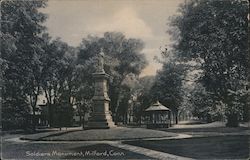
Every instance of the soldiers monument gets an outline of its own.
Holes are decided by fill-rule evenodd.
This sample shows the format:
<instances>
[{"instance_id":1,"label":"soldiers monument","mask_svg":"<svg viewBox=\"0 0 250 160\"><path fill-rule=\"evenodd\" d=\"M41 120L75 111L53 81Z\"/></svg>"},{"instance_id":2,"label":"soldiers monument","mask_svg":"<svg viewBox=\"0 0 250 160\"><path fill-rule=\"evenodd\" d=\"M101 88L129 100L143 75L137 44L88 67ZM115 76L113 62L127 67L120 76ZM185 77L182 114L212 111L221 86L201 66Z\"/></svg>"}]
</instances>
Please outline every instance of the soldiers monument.
<instances>
[{"instance_id":1,"label":"soldiers monument","mask_svg":"<svg viewBox=\"0 0 250 160\"><path fill-rule=\"evenodd\" d=\"M93 110L90 117L86 127L88 129L108 129L114 127L115 127L115 125L112 119L112 117L109 110L109 105L110 99L108 95L108 86L107 88L108 83L109 75L105 73L104 68L104 54L102 48L101 51L99 55L98 56L98 62L97 66L96 71L93 75L95 85L95 91L93 99Z\"/></svg>"}]
</instances>

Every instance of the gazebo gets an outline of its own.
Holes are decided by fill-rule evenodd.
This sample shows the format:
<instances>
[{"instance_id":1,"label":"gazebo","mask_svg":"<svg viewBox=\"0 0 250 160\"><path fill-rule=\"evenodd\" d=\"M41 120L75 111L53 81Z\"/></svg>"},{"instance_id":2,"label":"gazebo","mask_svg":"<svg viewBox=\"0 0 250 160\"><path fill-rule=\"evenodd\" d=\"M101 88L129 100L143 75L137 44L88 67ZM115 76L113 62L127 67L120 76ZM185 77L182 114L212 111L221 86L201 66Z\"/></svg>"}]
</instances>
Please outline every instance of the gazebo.
<instances>
[{"instance_id":1,"label":"gazebo","mask_svg":"<svg viewBox=\"0 0 250 160\"><path fill-rule=\"evenodd\" d=\"M163 105L158 101L151 106L145 110L146 114L147 126L147 128L167 128L171 126L171 110Z\"/></svg>"}]
</instances>

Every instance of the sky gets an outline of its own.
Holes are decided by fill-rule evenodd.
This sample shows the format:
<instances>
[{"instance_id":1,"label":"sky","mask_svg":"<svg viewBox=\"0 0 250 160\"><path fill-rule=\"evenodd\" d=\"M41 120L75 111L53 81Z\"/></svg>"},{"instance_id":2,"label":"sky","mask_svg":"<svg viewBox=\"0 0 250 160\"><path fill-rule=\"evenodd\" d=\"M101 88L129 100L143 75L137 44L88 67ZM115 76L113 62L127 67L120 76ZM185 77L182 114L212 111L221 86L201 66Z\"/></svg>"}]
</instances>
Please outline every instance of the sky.
<instances>
[{"instance_id":1,"label":"sky","mask_svg":"<svg viewBox=\"0 0 250 160\"><path fill-rule=\"evenodd\" d=\"M153 60L154 56L160 56L160 46L164 47L170 43L170 37L166 32L168 28L167 24L169 19L168 18L176 13L178 5L185 0L48 0L48 6L42 11L49 15L45 24L47 27L50 34L53 38L59 37L70 45L73 46L78 46L83 38L91 34L91 35L102 36L104 32L111 31L120 32L124 33L127 38L139 38L143 40L145 44L145 46L142 52L145 54L149 64L142 72L140 76L155 75L157 70L161 68L162 65Z\"/></svg>"}]
</instances>

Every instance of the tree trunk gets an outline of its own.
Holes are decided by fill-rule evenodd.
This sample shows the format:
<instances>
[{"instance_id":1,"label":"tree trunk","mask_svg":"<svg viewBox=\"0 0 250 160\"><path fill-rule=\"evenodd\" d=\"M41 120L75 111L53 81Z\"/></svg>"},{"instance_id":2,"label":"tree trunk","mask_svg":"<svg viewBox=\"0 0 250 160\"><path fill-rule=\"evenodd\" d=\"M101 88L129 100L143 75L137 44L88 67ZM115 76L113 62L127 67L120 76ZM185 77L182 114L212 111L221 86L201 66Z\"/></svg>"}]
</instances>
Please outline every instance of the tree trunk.
<instances>
[{"instance_id":1,"label":"tree trunk","mask_svg":"<svg viewBox=\"0 0 250 160\"><path fill-rule=\"evenodd\" d=\"M85 129L84 126L85 128L84 123L85 112L84 111L82 115L81 113L80 120L80 122L82 126L83 131Z\"/></svg>"},{"instance_id":2,"label":"tree trunk","mask_svg":"<svg viewBox=\"0 0 250 160\"><path fill-rule=\"evenodd\" d=\"M35 118L36 120L35 115L35 107L33 107L33 109L32 114L33 112L32 119L32 131L35 132L36 130L36 125Z\"/></svg>"},{"instance_id":3,"label":"tree trunk","mask_svg":"<svg viewBox=\"0 0 250 160\"><path fill-rule=\"evenodd\" d=\"M128 113L126 111L124 115L125 121L126 126L128 123Z\"/></svg>"},{"instance_id":4,"label":"tree trunk","mask_svg":"<svg viewBox=\"0 0 250 160\"><path fill-rule=\"evenodd\" d=\"M229 127L238 127L239 125L239 118L237 114L231 113L233 114L228 114L227 117L227 121L226 126Z\"/></svg>"},{"instance_id":5,"label":"tree trunk","mask_svg":"<svg viewBox=\"0 0 250 160\"><path fill-rule=\"evenodd\" d=\"M178 124L178 116L176 112L175 117L175 123Z\"/></svg>"},{"instance_id":6,"label":"tree trunk","mask_svg":"<svg viewBox=\"0 0 250 160\"><path fill-rule=\"evenodd\" d=\"M176 110L175 113L175 124L178 124L178 110Z\"/></svg>"},{"instance_id":7,"label":"tree trunk","mask_svg":"<svg viewBox=\"0 0 250 160\"><path fill-rule=\"evenodd\" d=\"M211 115L209 114L208 113L206 119L207 123L211 123L212 121Z\"/></svg>"},{"instance_id":8,"label":"tree trunk","mask_svg":"<svg viewBox=\"0 0 250 160\"><path fill-rule=\"evenodd\" d=\"M79 114L79 117L80 121L79 119L80 123L79 121L81 127L82 125L82 116L83 115Z\"/></svg>"},{"instance_id":9,"label":"tree trunk","mask_svg":"<svg viewBox=\"0 0 250 160\"><path fill-rule=\"evenodd\" d=\"M246 103L243 107L243 120L244 122L248 122L250 119L250 108L248 103L247 105L247 101Z\"/></svg>"},{"instance_id":10,"label":"tree trunk","mask_svg":"<svg viewBox=\"0 0 250 160\"><path fill-rule=\"evenodd\" d=\"M139 124L141 127L141 114L139 117Z\"/></svg>"},{"instance_id":11,"label":"tree trunk","mask_svg":"<svg viewBox=\"0 0 250 160\"><path fill-rule=\"evenodd\" d=\"M49 126L52 127L52 122L53 124L52 119L53 119L52 116L53 116L52 111L52 105L48 103L48 118Z\"/></svg>"}]
</instances>

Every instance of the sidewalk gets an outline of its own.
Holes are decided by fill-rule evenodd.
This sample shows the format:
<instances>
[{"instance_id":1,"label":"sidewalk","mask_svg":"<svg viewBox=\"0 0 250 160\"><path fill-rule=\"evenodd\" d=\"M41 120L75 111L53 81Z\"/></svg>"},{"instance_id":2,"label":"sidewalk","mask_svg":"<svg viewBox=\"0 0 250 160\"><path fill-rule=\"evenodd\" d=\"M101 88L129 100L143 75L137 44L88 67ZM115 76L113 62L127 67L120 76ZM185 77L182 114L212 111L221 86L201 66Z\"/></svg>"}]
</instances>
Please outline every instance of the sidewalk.
<instances>
[{"instance_id":1,"label":"sidewalk","mask_svg":"<svg viewBox=\"0 0 250 160\"><path fill-rule=\"evenodd\" d=\"M4 131L0 130L2 135L9 134L17 134L28 133L28 132L22 129L18 129L16 130L12 130ZM60 129L61 128L37 128L36 131L36 133L46 132L55 131L60 131ZM82 127L62 127L62 130L61 131L65 131L78 130L82 130Z\"/></svg>"},{"instance_id":2,"label":"sidewalk","mask_svg":"<svg viewBox=\"0 0 250 160\"><path fill-rule=\"evenodd\" d=\"M110 144L110 145L133 152L145 155L146 156L147 156L161 160L193 160L190 158L184 157L162 152L153 150L140 147L132 145L119 143L114 143Z\"/></svg>"}]
</instances>

